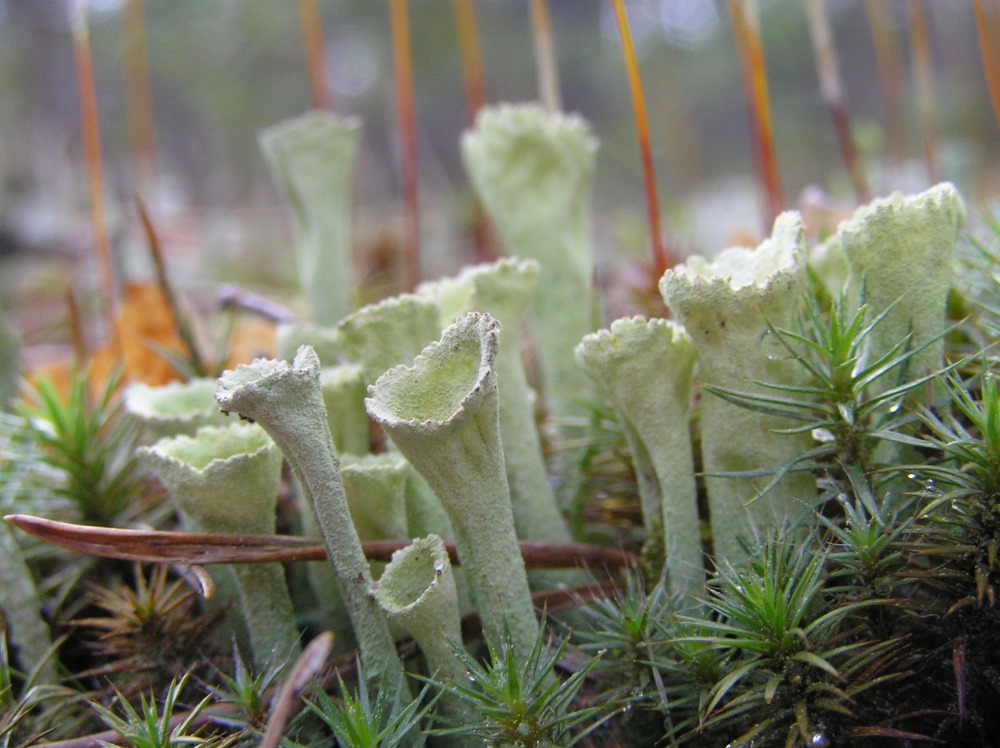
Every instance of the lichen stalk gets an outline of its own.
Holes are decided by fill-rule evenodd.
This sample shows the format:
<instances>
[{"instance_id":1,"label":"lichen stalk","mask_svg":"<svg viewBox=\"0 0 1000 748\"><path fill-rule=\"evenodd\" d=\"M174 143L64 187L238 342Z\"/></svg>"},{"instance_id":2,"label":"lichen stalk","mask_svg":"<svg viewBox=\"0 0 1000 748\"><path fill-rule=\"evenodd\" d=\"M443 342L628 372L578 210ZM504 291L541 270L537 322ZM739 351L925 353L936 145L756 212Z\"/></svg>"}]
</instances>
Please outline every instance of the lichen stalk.
<instances>
[{"instance_id":1,"label":"lichen stalk","mask_svg":"<svg viewBox=\"0 0 1000 748\"><path fill-rule=\"evenodd\" d=\"M504 458L514 520L518 538L563 543L572 542L571 534L558 506L553 488L548 478L534 413L534 399L521 358L518 335L533 298L540 267L536 261L508 258L492 263L469 267L456 277L424 285L417 291L437 299L443 321L449 322L460 314L472 311L488 312L503 325L505 341L497 353L497 377L499 396L499 419Z\"/></svg>"},{"instance_id":2,"label":"lichen stalk","mask_svg":"<svg viewBox=\"0 0 1000 748\"><path fill-rule=\"evenodd\" d=\"M876 360L912 332L911 347L923 346L942 333L945 323L947 298L954 276L953 258L955 244L964 221L965 210L961 197L951 183L941 183L917 195L907 196L897 193L858 208L849 219L841 223L833 241L839 243L846 257L853 288L863 288L867 315L871 320L892 307L871 333L870 360ZM913 356L908 366L912 376L922 376L941 367L944 348L944 340L938 340ZM881 389L892 386L892 378L887 378Z\"/></svg>"},{"instance_id":3,"label":"lichen stalk","mask_svg":"<svg viewBox=\"0 0 1000 748\"><path fill-rule=\"evenodd\" d=\"M260 145L286 198L294 210L298 272L301 286L305 291L312 319L319 324L333 325L353 308L354 292L350 222L351 183L361 124L357 118L337 116L329 112L315 111L281 123L261 132Z\"/></svg>"},{"instance_id":4,"label":"lichen stalk","mask_svg":"<svg viewBox=\"0 0 1000 748\"><path fill-rule=\"evenodd\" d=\"M311 347L303 345L292 363L261 359L226 372L220 378L216 398L223 410L254 420L265 429L282 451L298 480L313 511L329 557L341 586L358 643L366 676L375 683L383 683L405 695L408 691L403 675L403 669L383 615L370 593L372 581L367 562L349 513L340 476L339 465L326 419L319 378L319 361Z\"/></svg>"},{"instance_id":5,"label":"lichen stalk","mask_svg":"<svg viewBox=\"0 0 1000 748\"><path fill-rule=\"evenodd\" d=\"M586 410L571 398L590 385L575 363L572 350L584 335L594 329L593 258L590 222L590 202L597 142L585 121L577 116L544 111L536 105L503 105L481 109L475 129L462 137L463 159L474 187L509 254L538 260L541 268L531 318L541 360L545 399L557 417L587 417Z\"/></svg>"},{"instance_id":6,"label":"lichen stalk","mask_svg":"<svg viewBox=\"0 0 1000 748\"><path fill-rule=\"evenodd\" d=\"M400 624L411 634L423 653L429 672L440 682L463 683L466 678L465 668L454 649L462 646L461 627L458 598L454 575L447 551L439 535L430 535L415 540L409 545L395 552L375 588L375 597L390 619ZM443 699L443 709L450 716L468 724L474 717L472 711L456 698L446 695Z\"/></svg>"},{"instance_id":7,"label":"lichen stalk","mask_svg":"<svg viewBox=\"0 0 1000 748\"><path fill-rule=\"evenodd\" d=\"M731 247L710 260L695 256L665 273L658 287L677 320L685 327L698 353L701 380L718 386L743 391L763 391L754 382L805 384L805 370L794 362L768 327L793 328L802 297L805 277L804 237L801 216L787 211L776 219L771 237L755 249ZM809 510L816 493L815 479L808 473L789 474L760 501L753 501L768 478L714 477L710 474L774 469L811 447L810 436L777 434L772 430L795 425L784 420L743 409L709 393L702 393L700 429L714 551L717 558L735 563L746 555L739 540L752 541L756 530L795 522Z\"/></svg>"},{"instance_id":8,"label":"lichen stalk","mask_svg":"<svg viewBox=\"0 0 1000 748\"><path fill-rule=\"evenodd\" d=\"M695 596L702 595L705 577L701 546L696 484L689 426L689 404L695 356L695 349L686 331L674 321L634 317L615 321L610 328L585 337L576 349L577 361L598 384L611 402L624 432L635 466L646 532L655 556L663 566L664 577L673 591Z\"/></svg>"},{"instance_id":9,"label":"lichen stalk","mask_svg":"<svg viewBox=\"0 0 1000 748\"><path fill-rule=\"evenodd\" d=\"M264 431L256 426L230 424L222 427L201 427L193 436L183 435L165 438L139 451L169 491L189 529L196 532L254 534L274 534L276 525L276 507L281 468L281 453ZM229 567L235 581L255 661L261 665L278 663L300 653L299 636L294 624L294 613L283 570L279 563L246 565L234 564Z\"/></svg>"},{"instance_id":10,"label":"lichen stalk","mask_svg":"<svg viewBox=\"0 0 1000 748\"><path fill-rule=\"evenodd\" d=\"M525 662L539 631L533 610L524 564L517 545L500 437L496 364L500 326L489 314L469 313L445 330L440 340L426 347L411 366L399 366L389 370L370 388L365 407L434 490L452 521L459 558L467 574L487 642L498 650L508 637L519 661Z\"/></svg>"}]
</instances>

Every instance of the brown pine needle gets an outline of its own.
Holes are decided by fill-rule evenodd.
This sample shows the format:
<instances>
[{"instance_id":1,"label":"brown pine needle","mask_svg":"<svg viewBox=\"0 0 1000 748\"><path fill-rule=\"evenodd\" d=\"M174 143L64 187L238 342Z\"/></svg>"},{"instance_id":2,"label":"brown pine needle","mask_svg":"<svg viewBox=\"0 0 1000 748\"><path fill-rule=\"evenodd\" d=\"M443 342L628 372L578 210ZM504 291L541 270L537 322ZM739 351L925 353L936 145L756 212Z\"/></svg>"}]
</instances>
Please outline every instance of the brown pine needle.
<instances>
[{"instance_id":1,"label":"brown pine needle","mask_svg":"<svg viewBox=\"0 0 1000 748\"><path fill-rule=\"evenodd\" d=\"M934 74L931 53L929 22L926 7L922 0L914 0L909 4L910 16L910 31L912 63L916 93L918 117L921 129L924 155L930 182L937 183L940 178L940 173L935 122Z\"/></svg>"},{"instance_id":2,"label":"brown pine needle","mask_svg":"<svg viewBox=\"0 0 1000 748\"><path fill-rule=\"evenodd\" d=\"M822 93L830 112L842 158L858 203L862 204L871 201L871 192L851 131L846 99L832 34L826 0L806 0L807 19Z\"/></svg>"},{"instance_id":3,"label":"brown pine needle","mask_svg":"<svg viewBox=\"0 0 1000 748\"><path fill-rule=\"evenodd\" d=\"M727 0L743 74L743 82L751 123L751 131L755 146L757 174L767 205L766 221L768 229L784 206L774 144L764 55L760 34L755 0Z\"/></svg>"},{"instance_id":4,"label":"brown pine needle","mask_svg":"<svg viewBox=\"0 0 1000 748\"><path fill-rule=\"evenodd\" d=\"M165 563L193 565L287 562L325 560L326 554L321 543L311 539L293 536L245 535L136 530L78 525L25 515L8 515L4 519L26 533L63 548L101 557L150 563ZM578 544L561 544L536 541L520 541L519 545L526 566L531 569L570 568L580 565L615 568L636 564L637 559L633 554L615 548ZM365 556L374 561L390 561L393 553L409 544L409 540L368 541L362 544ZM453 563L459 562L453 541L444 541Z\"/></svg>"},{"instance_id":5,"label":"brown pine needle","mask_svg":"<svg viewBox=\"0 0 1000 748\"><path fill-rule=\"evenodd\" d=\"M547 0L530 0L533 38L540 100L548 113L559 111L562 107L559 76Z\"/></svg>"},{"instance_id":6,"label":"brown pine needle","mask_svg":"<svg viewBox=\"0 0 1000 748\"><path fill-rule=\"evenodd\" d=\"M983 63L984 72L997 124L1000 125L1000 4L995 0L972 0Z\"/></svg>"},{"instance_id":7,"label":"brown pine needle","mask_svg":"<svg viewBox=\"0 0 1000 748\"><path fill-rule=\"evenodd\" d=\"M259 748L279 748L284 731L288 721L294 713L295 704L303 692L323 670L334 642L334 635L330 632L324 632L312 640L305 648L296 661L289 676L282 685L269 715L266 731Z\"/></svg>"},{"instance_id":8,"label":"brown pine needle","mask_svg":"<svg viewBox=\"0 0 1000 748\"><path fill-rule=\"evenodd\" d=\"M657 280L665 272L669 264L663 241L660 222L658 195L649 133L648 118L638 64L625 6L624 0L613 0L615 15L625 61L631 95L644 176L647 213L649 224L653 269L653 275Z\"/></svg>"},{"instance_id":9,"label":"brown pine needle","mask_svg":"<svg viewBox=\"0 0 1000 748\"><path fill-rule=\"evenodd\" d=\"M407 0L389 0L391 30L396 88L397 110L401 151L401 168L403 187L404 217L404 246L407 289L414 290L421 280L419 196L419 186L414 102L413 97L412 59Z\"/></svg>"},{"instance_id":10,"label":"brown pine needle","mask_svg":"<svg viewBox=\"0 0 1000 748\"><path fill-rule=\"evenodd\" d=\"M326 80L326 61L321 17L315 0L298 0L298 11L311 93L314 107L321 110L333 110L332 94Z\"/></svg>"}]
</instances>

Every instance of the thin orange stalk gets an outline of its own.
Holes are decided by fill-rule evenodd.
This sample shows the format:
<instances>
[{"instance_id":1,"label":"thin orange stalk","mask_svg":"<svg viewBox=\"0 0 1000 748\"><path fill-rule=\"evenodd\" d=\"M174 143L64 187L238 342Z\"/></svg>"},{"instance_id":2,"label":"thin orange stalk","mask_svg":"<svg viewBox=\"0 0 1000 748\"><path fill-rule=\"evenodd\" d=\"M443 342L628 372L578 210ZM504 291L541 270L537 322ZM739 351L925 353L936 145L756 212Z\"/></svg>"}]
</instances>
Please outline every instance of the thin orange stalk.
<instances>
[{"instance_id":1,"label":"thin orange stalk","mask_svg":"<svg viewBox=\"0 0 1000 748\"><path fill-rule=\"evenodd\" d=\"M456 21L459 51L461 60L467 124L472 127L479 109L485 104L485 84L474 0L453 0L453 7Z\"/></svg>"},{"instance_id":2,"label":"thin orange stalk","mask_svg":"<svg viewBox=\"0 0 1000 748\"><path fill-rule=\"evenodd\" d=\"M870 29L872 34L878 72L884 121L883 126L886 139L886 152L891 161L898 163L905 159L907 150L903 111L903 95L904 83L902 47L895 26L892 21L889 6L882 0L864 0Z\"/></svg>"},{"instance_id":3,"label":"thin orange stalk","mask_svg":"<svg viewBox=\"0 0 1000 748\"><path fill-rule=\"evenodd\" d=\"M400 141L401 145L401 167L403 186L404 214L404 245L407 288L413 290L421 279L420 260L420 238L419 197L416 132L413 94L412 65L407 0L389 0L392 39Z\"/></svg>"},{"instance_id":4,"label":"thin orange stalk","mask_svg":"<svg viewBox=\"0 0 1000 748\"><path fill-rule=\"evenodd\" d=\"M932 183L938 182L940 173L935 124L934 77L930 46L929 24L926 7L921 0L914 0L909 4L912 59L918 114L922 136L923 147L929 178Z\"/></svg>"},{"instance_id":5,"label":"thin orange stalk","mask_svg":"<svg viewBox=\"0 0 1000 748\"><path fill-rule=\"evenodd\" d=\"M662 237L659 212L659 205L655 174L651 149L646 106L637 59L625 7L624 0L613 0L614 11L622 45L631 96L644 175L647 215L649 223L654 277L659 278L668 267L668 260Z\"/></svg>"},{"instance_id":6,"label":"thin orange stalk","mask_svg":"<svg viewBox=\"0 0 1000 748\"><path fill-rule=\"evenodd\" d=\"M123 8L121 18L127 115L135 183L139 186L150 184L156 177L156 132L150 85L143 0L127 0Z\"/></svg>"},{"instance_id":7,"label":"thin orange stalk","mask_svg":"<svg viewBox=\"0 0 1000 748\"><path fill-rule=\"evenodd\" d=\"M755 0L727 0L733 24L734 33L743 68L743 81L751 119L752 137L756 139L758 178L766 198L768 227L784 207L774 145L764 55L761 41Z\"/></svg>"},{"instance_id":8,"label":"thin orange stalk","mask_svg":"<svg viewBox=\"0 0 1000 748\"><path fill-rule=\"evenodd\" d=\"M985 76L996 120L1000 125L1000 5L995 0L988 5L982 0L973 0L973 5Z\"/></svg>"},{"instance_id":9,"label":"thin orange stalk","mask_svg":"<svg viewBox=\"0 0 1000 748\"><path fill-rule=\"evenodd\" d=\"M117 300L114 275L105 215L102 165L99 126L85 0L76 0L73 10L72 30L81 112L81 123L84 145L94 249L99 267L104 307L113 328L116 327Z\"/></svg>"},{"instance_id":10,"label":"thin orange stalk","mask_svg":"<svg viewBox=\"0 0 1000 748\"><path fill-rule=\"evenodd\" d=\"M562 109L559 76L547 0L530 0L532 27L540 99L546 110L551 113Z\"/></svg>"},{"instance_id":11,"label":"thin orange stalk","mask_svg":"<svg viewBox=\"0 0 1000 748\"><path fill-rule=\"evenodd\" d=\"M332 94L326 81L326 62L321 17L315 0L298 0L298 11L313 104L316 109L333 110Z\"/></svg>"},{"instance_id":12,"label":"thin orange stalk","mask_svg":"<svg viewBox=\"0 0 1000 748\"><path fill-rule=\"evenodd\" d=\"M475 11L475 0L453 0L453 8L456 21L459 51L461 60L467 127L474 127L477 114L486 101L485 85L477 21ZM495 237L487 216L477 199L474 222L476 258L481 262L489 261L497 256Z\"/></svg>"},{"instance_id":13,"label":"thin orange stalk","mask_svg":"<svg viewBox=\"0 0 1000 748\"><path fill-rule=\"evenodd\" d=\"M824 0L806 0L807 19L822 93L830 112L842 158L858 202L867 203L872 197L851 131L846 100L830 26L829 14Z\"/></svg>"}]
</instances>

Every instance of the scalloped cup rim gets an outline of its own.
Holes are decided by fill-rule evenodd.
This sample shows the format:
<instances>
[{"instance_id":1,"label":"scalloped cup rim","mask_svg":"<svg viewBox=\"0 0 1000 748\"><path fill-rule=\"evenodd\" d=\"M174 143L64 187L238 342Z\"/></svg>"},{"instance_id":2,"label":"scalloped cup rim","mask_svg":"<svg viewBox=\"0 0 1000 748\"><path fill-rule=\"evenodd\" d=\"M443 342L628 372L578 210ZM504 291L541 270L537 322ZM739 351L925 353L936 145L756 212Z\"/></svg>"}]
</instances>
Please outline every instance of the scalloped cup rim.
<instances>
[{"instance_id":1,"label":"scalloped cup rim","mask_svg":"<svg viewBox=\"0 0 1000 748\"><path fill-rule=\"evenodd\" d=\"M489 345L483 336L479 336L480 351L477 374L470 388L446 418L402 418L383 402L386 398L385 388L396 385L404 375L414 372L433 356L434 352L446 345L447 339L459 325L472 322L477 325L488 324L487 332L493 333L492 337L501 330L500 322L487 313L471 312L459 316L455 323L446 328L439 340L429 343L410 365L402 364L391 368L382 374L375 383L368 386L368 396L365 400L365 406L370 416L389 428L400 426L438 430L448 428L460 420L473 403L485 396L483 386L491 376L495 376L496 343Z\"/></svg>"}]
</instances>

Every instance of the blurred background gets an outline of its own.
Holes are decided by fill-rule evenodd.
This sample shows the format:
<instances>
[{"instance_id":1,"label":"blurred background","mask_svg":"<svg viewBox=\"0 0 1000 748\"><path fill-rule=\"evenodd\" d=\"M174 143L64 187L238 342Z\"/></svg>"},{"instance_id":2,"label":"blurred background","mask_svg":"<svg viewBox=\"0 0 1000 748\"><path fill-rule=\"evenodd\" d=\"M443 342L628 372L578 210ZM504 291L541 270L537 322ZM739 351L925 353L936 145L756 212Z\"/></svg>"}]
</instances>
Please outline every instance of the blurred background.
<instances>
[{"instance_id":1,"label":"blurred background","mask_svg":"<svg viewBox=\"0 0 1000 748\"><path fill-rule=\"evenodd\" d=\"M288 261L291 218L268 173L256 143L259 130L312 108L298 5L290 0L91 0L86 3L99 121L109 231L118 280L149 278L150 265L134 207L136 193L148 204L173 276L196 298L227 281L268 294L292 296L295 278ZM65 336L65 315L50 299L71 285L84 294L96 288L71 18L75 3L64 0L0 0L0 303L30 346ZM727 4L722 0L630 0L626 4L643 77L666 240L677 254L714 252L733 242L750 242L765 232L761 198L755 186L747 107ZM621 47L610 0L548 0L564 108L584 115L601 141L595 187L595 237L602 267L646 256L648 245L641 163ZM401 224L400 155L388 3L374 0L318 0L326 61L326 80L336 112L364 118L364 143L357 170L355 239L362 259L396 251ZM473 257L474 208L457 145L468 121L453 3L447 0L409 1L425 278L449 274ZM759 1L778 166L785 205L849 211L855 202L820 88L802 0ZM900 45L898 131L887 132L887 95L878 73L870 9L863 0L827 0L854 136L875 194L930 185L914 88L911 36L912 0L873 0L882 10L881 32ZM931 116L941 177L957 183L974 211L1000 196L1000 129L991 107L971 1L925 2L934 101ZM539 97L528 0L476 0L486 101L527 101ZM136 80L148 83L150 120L138 115ZM135 50L142 36L149 73L137 72Z\"/></svg>"}]
</instances>

